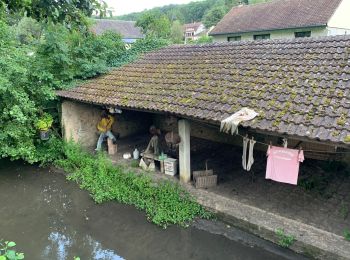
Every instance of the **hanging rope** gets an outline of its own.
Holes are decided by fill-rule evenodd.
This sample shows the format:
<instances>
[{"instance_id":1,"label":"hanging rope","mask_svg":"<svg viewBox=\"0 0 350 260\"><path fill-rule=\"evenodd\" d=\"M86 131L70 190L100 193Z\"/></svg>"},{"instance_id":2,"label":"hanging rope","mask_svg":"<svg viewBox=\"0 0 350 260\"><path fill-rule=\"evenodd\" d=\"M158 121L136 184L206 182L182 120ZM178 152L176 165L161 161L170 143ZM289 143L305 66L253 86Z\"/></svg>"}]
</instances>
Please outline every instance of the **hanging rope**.
<instances>
[{"instance_id":1,"label":"hanging rope","mask_svg":"<svg viewBox=\"0 0 350 260\"><path fill-rule=\"evenodd\" d=\"M350 154L350 149L349 151L339 152L334 151L334 152L327 151L321 150L302 150L305 152L316 153L318 153L323 154L321 153L328 154L333 154L331 155L338 154ZM219 127L212 125L203 123L203 122L195 120L198 123L206 127L214 128L216 129ZM259 144L267 147L271 145L269 144L255 140L257 144L258 143ZM236 136L238 136L242 138L242 139L246 137L238 133L236 133Z\"/></svg>"},{"instance_id":2,"label":"hanging rope","mask_svg":"<svg viewBox=\"0 0 350 260\"><path fill-rule=\"evenodd\" d=\"M350 151L338 152L334 152L319 150L302 150L305 152L321 153L334 154L350 154ZM271 145L263 142L256 141L256 143L258 143L262 145L267 146L267 147ZM245 138L243 135L237 134L236 135L241 137L242 139Z\"/></svg>"}]
</instances>

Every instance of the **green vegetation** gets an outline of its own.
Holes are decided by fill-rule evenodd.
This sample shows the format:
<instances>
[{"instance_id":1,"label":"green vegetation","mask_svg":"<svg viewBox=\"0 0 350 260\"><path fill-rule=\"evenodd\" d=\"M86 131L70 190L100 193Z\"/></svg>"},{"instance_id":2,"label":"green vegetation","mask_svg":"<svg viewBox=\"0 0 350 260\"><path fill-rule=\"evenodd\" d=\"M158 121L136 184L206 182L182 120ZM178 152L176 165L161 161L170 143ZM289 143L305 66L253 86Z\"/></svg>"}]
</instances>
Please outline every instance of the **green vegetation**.
<instances>
[{"instance_id":1,"label":"green vegetation","mask_svg":"<svg viewBox=\"0 0 350 260\"><path fill-rule=\"evenodd\" d=\"M183 30L183 25L179 22L181 21L175 20L177 21L174 21L171 27L170 38L172 42L176 44L180 44L183 43L183 37L184 39Z\"/></svg>"},{"instance_id":2,"label":"green vegetation","mask_svg":"<svg viewBox=\"0 0 350 260\"><path fill-rule=\"evenodd\" d=\"M114 19L123 20L131 20L135 21L139 19L143 15L148 12L157 12L167 16L170 21L178 20L182 23L190 23L198 21L203 21L205 15L208 17L209 12L216 14L211 10L219 8L222 8L226 11L223 15L227 13L233 6L237 6L241 1L237 0L205 0L203 1L194 1L187 4L173 5L175 4L159 7L153 8L149 10L140 12L132 13L120 16L114 17ZM246 0L242 3L249 4L254 4L263 2L267 2L270 0Z\"/></svg>"},{"instance_id":3,"label":"green vegetation","mask_svg":"<svg viewBox=\"0 0 350 260\"><path fill-rule=\"evenodd\" d=\"M13 248L16 246L16 243L12 241L6 241L4 242L0 241L0 260L19 260L24 259L24 255L23 253L15 252L17 251Z\"/></svg>"},{"instance_id":4,"label":"green vegetation","mask_svg":"<svg viewBox=\"0 0 350 260\"><path fill-rule=\"evenodd\" d=\"M149 36L145 38L138 40L133 44L131 48L123 52L117 59L111 60L111 66L116 67L122 66L123 65L134 61L139 58L139 57L145 53L164 47L170 44L169 40L164 39L160 39L153 37Z\"/></svg>"},{"instance_id":5,"label":"green vegetation","mask_svg":"<svg viewBox=\"0 0 350 260\"><path fill-rule=\"evenodd\" d=\"M134 168L138 168L139 166L139 160L132 160L130 164L131 167Z\"/></svg>"},{"instance_id":6,"label":"green vegetation","mask_svg":"<svg viewBox=\"0 0 350 260\"><path fill-rule=\"evenodd\" d=\"M137 20L136 25L136 26L141 28L142 32L146 35L165 39L169 37L171 32L171 25L170 21L167 16L164 15L160 13L150 12L146 12Z\"/></svg>"},{"instance_id":7,"label":"green vegetation","mask_svg":"<svg viewBox=\"0 0 350 260\"><path fill-rule=\"evenodd\" d=\"M90 16L97 11L101 14L105 14L106 5L102 1L96 0L63 1L51 0L0 0L0 11L1 11L12 16L12 18L17 17L26 16L31 17L39 21L47 21L55 23L64 23L70 26L86 24L86 17Z\"/></svg>"},{"instance_id":8,"label":"green vegetation","mask_svg":"<svg viewBox=\"0 0 350 260\"><path fill-rule=\"evenodd\" d=\"M52 126L53 122L54 121L52 116L49 114L45 113L44 115L40 117L36 123L37 130L38 129L42 131L47 131Z\"/></svg>"},{"instance_id":9,"label":"green vegetation","mask_svg":"<svg viewBox=\"0 0 350 260\"><path fill-rule=\"evenodd\" d=\"M344 232L344 236L345 240L350 241L350 231L349 230L345 230Z\"/></svg>"},{"instance_id":10,"label":"green vegetation","mask_svg":"<svg viewBox=\"0 0 350 260\"><path fill-rule=\"evenodd\" d=\"M169 181L163 181L158 183L154 183L148 174L137 174L121 166L113 166L110 160L102 153L98 154L97 157L85 152L79 147L71 142L64 145L64 158L57 160L56 164L70 174L66 178L78 182L81 188L89 191L94 200L98 203L114 200L126 204L133 205L137 208L145 211L148 219L152 222L164 228L171 224L177 224L185 226L196 217L210 218L210 214L192 198L188 192L187 192L177 184Z\"/></svg>"},{"instance_id":11,"label":"green vegetation","mask_svg":"<svg viewBox=\"0 0 350 260\"><path fill-rule=\"evenodd\" d=\"M56 98L55 91L73 86L83 80L105 73L112 67L120 66L136 59L143 53L167 45L168 41L148 37L135 43L131 49L126 50L120 35L111 32L107 32L100 36L93 35L83 25L85 21L78 23L66 20L74 18L66 16L54 21L48 18L40 20L40 14L31 13L30 5L14 4L21 1L13 1L7 6L3 5L4 1L0 1L1 10L0 21L0 74L0 158L22 159L30 163L39 162L44 164L53 161L56 151L59 150L56 137L48 142L42 142L37 133L38 129L45 129L52 124L53 129L59 128L58 111L58 103ZM25 12L34 18L20 16ZM76 8L73 0L71 9ZM64 18L64 23L58 23ZM43 9L37 9L39 13ZM31 3L35 1L25 1ZM48 120L43 120L43 116Z\"/></svg>"},{"instance_id":12,"label":"green vegetation","mask_svg":"<svg viewBox=\"0 0 350 260\"><path fill-rule=\"evenodd\" d=\"M132 20L137 21L136 25L140 27L145 35L171 40L172 43L183 43L183 31L182 24L202 21L207 28L209 28L216 25L231 8L238 5L241 1L237 0L206 0L204 1L197 1L181 5L171 5L155 8L141 12L128 14L126 15L115 17L115 19L122 20ZM265 2L268 0L260 0L250 1L246 0L244 4L253 3Z\"/></svg>"},{"instance_id":13,"label":"green vegetation","mask_svg":"<svg viewBox=\"0 0 350 260\"><path fill-rule=\"evenodd\" d=\"M339 211L344 220L348 218L347 217L349 216L349 209L347 205L343 203L342 203L341 207Z\"/></svg>"},{"instance_id":14,"label":"green vegetation","mask_svg":"<svg viewBox=\"0 0 350 260\"><path fill-rule=\"evenodd\" d=\"M213 41L213 37L204 35L205 36L202 36L198 39L194 41L190 41L187 43L192 44L203 44L212 43Z\"/></svg>"},{"instance_id":15,"label":"green vegetation","mask_svg":"<svg viewBox=\"0 0 350 260\"><path fill-rule=\"evenodd\" d=\"M294 236L285 234L285 231L282 229L278 228L275 232L275 233L279 240L278 243L281 247L288 248L295 242L295 238Z\"/></svg>"},{"instance_id":16,"label":"green vegetation","mask_svg":"<svg viewBox=\"0 0 350 260\"><path fill-rule=\"evenodd\" d=\"M218 5L208 10L208 12L204 15L203 20L203 24L208 28L212 27L210 26L215 26L224 16L227 12L228 11L226 7L222 5Z\"/></svg>"},{"instance_id":17,"label":"green vegetation","mask_svg":"<svg viewBox=\"0 0 350 260\"><path fill-rule=\"evenodd\" d=\"M37 144L36 125L44 111L51 107L55 107L55 90L68 86L73 80L82 79L94 76L106 71L112 59L116 59L123 51L124 46L120 40L115 42L111 40L112 34L106 34L100 37L89 35L85 36L77 31L70 31L62 25L54 25L40 24L43 36L38 39L39 43L21 44L15 33L17 27L8 25L0 20L0 52L4 54L0 58L0 80L1 84L0 91L0 153L2 157L9 157L13 159L23 159L29 162L37 162L36 150ZM121 36L113 35L118 40Z\"/></svg>"}]
</instances>

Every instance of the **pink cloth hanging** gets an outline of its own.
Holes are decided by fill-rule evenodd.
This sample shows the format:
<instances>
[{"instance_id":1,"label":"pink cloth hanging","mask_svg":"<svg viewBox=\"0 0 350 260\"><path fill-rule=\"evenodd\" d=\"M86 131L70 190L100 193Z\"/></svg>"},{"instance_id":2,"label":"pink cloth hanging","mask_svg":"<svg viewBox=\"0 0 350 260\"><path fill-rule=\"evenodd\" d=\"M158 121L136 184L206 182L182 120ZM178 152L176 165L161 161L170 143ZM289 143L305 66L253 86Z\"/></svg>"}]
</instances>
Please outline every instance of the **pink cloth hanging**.
<instances>
[{"instance_id":1,"label":"pink cloth hanging","mask_svg":"<svg viewBox=\"0 0 350 260\"><path fill-rule=\"evenodd\" d=\"M304 161L304 155L302 150L288 149L288 148L269 146L267 153L268 158L267 162L266 175L266 179L270 179L279 182L292 184L297 185L299 169L299 164Z\"/></svg>"}]
</instances>

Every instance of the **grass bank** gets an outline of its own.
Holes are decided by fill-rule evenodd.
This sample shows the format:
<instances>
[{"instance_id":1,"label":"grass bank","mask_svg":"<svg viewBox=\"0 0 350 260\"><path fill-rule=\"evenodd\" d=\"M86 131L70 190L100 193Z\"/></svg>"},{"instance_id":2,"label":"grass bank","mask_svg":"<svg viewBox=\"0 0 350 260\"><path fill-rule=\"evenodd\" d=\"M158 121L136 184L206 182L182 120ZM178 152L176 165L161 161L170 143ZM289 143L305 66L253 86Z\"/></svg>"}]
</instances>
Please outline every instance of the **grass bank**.
<instances>
[{"instance_id":1,"label":"grass bank","mask_svg":"<svg viewBox=\"0 0 350 260\"><path fill-rule=\"evenodd\" d=\"M152 222L164 228L172 224L177 224L185 226L196 217L206 218L210 218L211 214L195 201L193 197L178 184L168 181L162 181L158 183L154 183L148 173L138 174L124 167L113 165L106 155L102 153L95 156L86 152L78 146L72 143L68 143L64 145L64 158L56 161L56 166L63 168L68 174L68 179L75 181L79 184L81 188L89 191L93 199L98 203L109 201L115 201L126 204L133 205L137 208L146 212L147 218Z\"/></svg>"}]
</instances>

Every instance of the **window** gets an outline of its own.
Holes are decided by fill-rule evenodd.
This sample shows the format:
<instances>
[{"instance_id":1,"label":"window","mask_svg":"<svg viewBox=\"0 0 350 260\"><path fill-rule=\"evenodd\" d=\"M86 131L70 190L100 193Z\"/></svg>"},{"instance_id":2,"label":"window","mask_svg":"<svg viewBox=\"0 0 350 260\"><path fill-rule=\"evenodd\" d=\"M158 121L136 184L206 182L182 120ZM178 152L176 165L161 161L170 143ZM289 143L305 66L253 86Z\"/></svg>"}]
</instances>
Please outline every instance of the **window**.
<instances>
[{"instance_id":1,"label":"window","mask_svg":"<svg viewBox=\"0 0 350 260\"><path fill-rule=\"evenodd\" d=\"M261 40L270 39L270 34L262 34L258 35L254 35L254 40Z\"/></svg>"},{"instance_id":2,"label":"window","mask_svg":"<svg viewBox=\"0 0 350 260\"><path fill-rule=\"evenodd\" d=\"M295 32L295 38L312 37L311 36L311 31L305 31L301 32Z\"/></svg>"},{"instance_id":3,"label":"window","mask_svg":"<svg viewBox=\"0 0 350 260\"><path fill-rule=\"evenodd\" d=\"M229 37L226 39L230 42L231 41L241 41L241 36L231 36L233 37Z\"/></svg>"}]
</instances>

